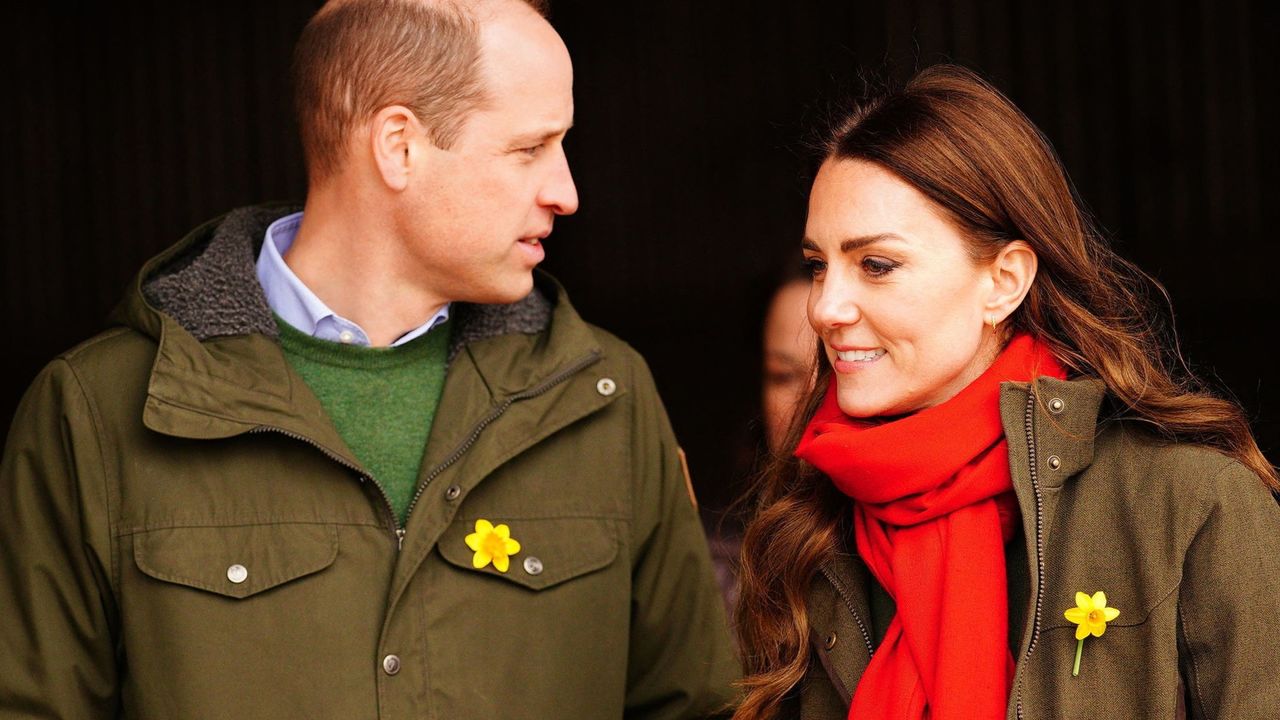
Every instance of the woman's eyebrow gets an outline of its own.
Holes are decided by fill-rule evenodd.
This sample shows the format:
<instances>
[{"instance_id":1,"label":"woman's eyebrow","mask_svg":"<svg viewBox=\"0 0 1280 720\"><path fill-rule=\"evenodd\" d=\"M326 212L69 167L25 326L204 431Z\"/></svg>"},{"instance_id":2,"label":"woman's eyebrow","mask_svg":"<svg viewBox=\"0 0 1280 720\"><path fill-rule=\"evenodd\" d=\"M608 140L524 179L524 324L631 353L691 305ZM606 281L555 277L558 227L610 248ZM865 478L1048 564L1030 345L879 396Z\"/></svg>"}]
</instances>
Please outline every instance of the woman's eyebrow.
<instances>
[{"instance_id":1,"label":"woman's eyebrow","mask_svg":"<svg viewBox=\"0 0 1280 720\"><path fill-rule=\"evenodd\" d=\"M840 253L848 253L879 241L892 239L903 240L902 236L892 233L881 233L879 234L860 236L843 240L840 245ZM802 240L802 248L808 250L819 252L820 250L816 242L807 237Z\"/></svg>"}]
</instances>

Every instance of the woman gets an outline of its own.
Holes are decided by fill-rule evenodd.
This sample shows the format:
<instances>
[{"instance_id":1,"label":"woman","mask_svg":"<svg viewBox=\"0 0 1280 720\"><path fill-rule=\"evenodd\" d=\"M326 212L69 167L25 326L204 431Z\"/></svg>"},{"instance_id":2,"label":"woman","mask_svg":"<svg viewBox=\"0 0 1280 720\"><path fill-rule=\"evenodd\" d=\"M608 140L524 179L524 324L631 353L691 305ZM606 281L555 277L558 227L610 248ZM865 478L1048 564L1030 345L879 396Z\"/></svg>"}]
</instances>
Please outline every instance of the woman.
<instances>
[{"instance_id":1,"label":"woman","mask_svg":"<svg viewBox=\"0 0 1280 720\"><path fill-rule=\"evenodd\" d=\"M763 349L761 401L762 409L762 426L767 454L771 456L783 452L786 433L801 400L813 388L813 346L816 339L806 319L806 308L809 286L807 278L789 276L775 291L770 300L763 324Z\"/></svg>"},{"instance_id":2,"label":"woman","mask_svg":"<svg viewBox=\"0 0 1280 720\"><path fill-rule=\"evenodd\" d=\"M779 459L762 480L757 513L744 537L738 626L749 673L737 718L830 718L1275 717L1280 710L1280 513L1268 489L1280 487L1238 407L1203 391L1185 370L1147 295L1159 287L1107 247L1081 211L1057 158L1035 127L1000 93L967 70L943 65L925 70L903 88L862 105L834 132L812 190L803 248L812 276L807 314L819 338L819 377L788 437L798 456Z\"/></svg>"}]
</instances>

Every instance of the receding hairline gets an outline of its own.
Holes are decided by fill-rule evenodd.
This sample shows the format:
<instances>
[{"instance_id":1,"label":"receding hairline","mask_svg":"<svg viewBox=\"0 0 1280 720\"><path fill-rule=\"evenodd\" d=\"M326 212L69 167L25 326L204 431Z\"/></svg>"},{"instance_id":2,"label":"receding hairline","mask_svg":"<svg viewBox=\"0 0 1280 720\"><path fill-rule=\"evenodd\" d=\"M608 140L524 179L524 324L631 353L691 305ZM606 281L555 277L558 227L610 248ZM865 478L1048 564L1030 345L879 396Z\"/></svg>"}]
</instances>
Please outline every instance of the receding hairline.
<instances>
[{"instance_id":1,"label":"receding hairline","mask_svg":"<svg viewBox=\"0 0 1280 720\"><path fill-rule=\"evenodd\" d=\"M522 6L544 18L546 3L535 0L470 0L466 1L456 0L390 0L405 4L448 9L456 12L478 23L492 18L498 11L501 6ZM316 13L314 17L321 17L335 10L349 5L372 4L380 0L328 0Z\"/></svg>"},{"instance_id":2,"label":"receding hairline","mask_svg":"<svg viewBox=\"0 0 1280 720\"><path fill-rule=\"evenodd\" d=\"M489 81L485 58L493 49L486 37L489 29L500 23L537 21L546 24L547 0L328 0L310 19L295 46L291 70L295 111L305 155L309 181L317 183L337 172L344 165L350 133L385 106L405 105L431 128L431 140L445 149L454 142L466 117L487 105Z\"/></svg>"}]
</instances>

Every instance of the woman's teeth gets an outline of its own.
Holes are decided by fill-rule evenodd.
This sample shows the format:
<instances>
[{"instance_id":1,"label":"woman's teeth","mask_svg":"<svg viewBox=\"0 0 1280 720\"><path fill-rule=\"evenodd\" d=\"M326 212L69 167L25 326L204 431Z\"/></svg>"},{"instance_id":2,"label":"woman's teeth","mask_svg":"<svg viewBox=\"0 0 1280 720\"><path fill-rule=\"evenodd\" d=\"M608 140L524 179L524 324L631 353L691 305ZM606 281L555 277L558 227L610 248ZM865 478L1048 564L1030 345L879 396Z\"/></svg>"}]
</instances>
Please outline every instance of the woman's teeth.
<instances>
[{"instance_id":1,"label":"woman's teeth","mask_svg":"<svg viewBox=\"0 0 1280 720\"><path fill-rule=\"evenodd\" d=\"M839 360L850 362L865 362L874 360L888 352L882 348L872 350L863 350L837 351L837 356Z\"/></svg>"}]
</instances>

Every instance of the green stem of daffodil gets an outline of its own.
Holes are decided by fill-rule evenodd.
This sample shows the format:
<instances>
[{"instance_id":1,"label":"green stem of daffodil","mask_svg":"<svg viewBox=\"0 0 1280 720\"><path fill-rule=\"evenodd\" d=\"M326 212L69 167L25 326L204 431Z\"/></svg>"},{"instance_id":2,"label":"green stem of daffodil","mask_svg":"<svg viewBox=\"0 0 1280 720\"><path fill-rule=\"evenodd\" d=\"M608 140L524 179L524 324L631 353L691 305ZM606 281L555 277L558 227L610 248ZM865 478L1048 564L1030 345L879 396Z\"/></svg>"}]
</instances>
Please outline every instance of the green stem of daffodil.
<instances>
[{"instance_id":1,"label":"green stem of daffodil","mask_svg":"<svg viewBox=\"0 0 1280 720\"><path fill-rule=\"evenodd\" d=\"M1084 638L1078 640L1078 642L1073 669L1073 676L1078 676L1083 646Z\"/></svg>"}]
</instances>

